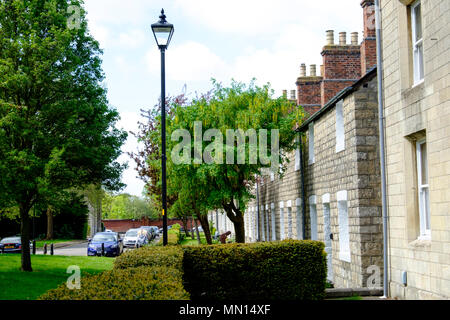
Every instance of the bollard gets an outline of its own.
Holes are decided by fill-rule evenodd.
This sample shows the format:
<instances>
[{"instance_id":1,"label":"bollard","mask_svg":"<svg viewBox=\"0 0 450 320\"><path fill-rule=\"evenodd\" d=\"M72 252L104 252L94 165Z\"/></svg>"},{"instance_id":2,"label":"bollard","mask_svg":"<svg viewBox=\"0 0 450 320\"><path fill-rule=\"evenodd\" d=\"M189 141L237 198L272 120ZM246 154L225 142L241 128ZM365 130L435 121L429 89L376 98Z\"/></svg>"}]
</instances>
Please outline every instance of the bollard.
<instances>
[{"instance_id":1,"label":"bollard","mask_svg":"<svg viewBox=\"0 0 450 320\"><path fill-rule=\"evenodd\" d=\"M102 243L102 249L101 247L102 252L101 250L101 255L104 256L105 254L105 250L104 243Z\"/></svg>"},{"instance_id":2,"label":"bollard","mask_svg":"<svg viewBox=\"0 0 450 320\"><path fill-rule=\"evenodd\" d=\"M33 247L32 252L34 256L36 253L36 242L37 241L33 240Z\"/></svg>"},{"instance_id":3,"label":"bollard","mask_svg":"<svg viewBox=\"0 0 450 320\"><path fill-rule=\"evenodd\" d=\"M48 254L47 253L47 245L48 244L44 243L43 252L44 255Z\"/></svg>"},{"instance_id":4,"label":"bollard","mask_svg":"<svg viewBox=\"0 0 450 320\"><path fill-rule=\"evenodd\" d=\"M54 245L55 244L51 243L50 248L50 255L54 255Z\"/></svg>"}]
</instances>

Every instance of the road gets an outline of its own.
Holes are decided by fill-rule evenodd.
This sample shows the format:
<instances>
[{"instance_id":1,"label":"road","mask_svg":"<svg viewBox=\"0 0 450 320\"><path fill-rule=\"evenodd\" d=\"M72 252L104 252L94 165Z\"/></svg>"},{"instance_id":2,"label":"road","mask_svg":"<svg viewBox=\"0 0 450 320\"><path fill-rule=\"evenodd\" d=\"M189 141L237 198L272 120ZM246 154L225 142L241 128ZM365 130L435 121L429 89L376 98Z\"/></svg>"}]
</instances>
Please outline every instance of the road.
<instances>
[{"instance_id":1,"label":"road","mask_svg":"<svg viewBox=\"0 0 450 320\"><path fill-rule=\"evenodd\" d=\"M60 248L55 248L54 251L54 255L73 256L85 256L87 255L87 251L88 241L84 241L84 242L74 244ZM157 243L159 240L159 233L154 240L151 242ZM43 249L37 249L37 254L43 254ZM47 254L50 254L50 246L48 246ZM128 250L132 250L134 249L128 248L124 248L124 252Z\"/></svg>"}]
</instances>

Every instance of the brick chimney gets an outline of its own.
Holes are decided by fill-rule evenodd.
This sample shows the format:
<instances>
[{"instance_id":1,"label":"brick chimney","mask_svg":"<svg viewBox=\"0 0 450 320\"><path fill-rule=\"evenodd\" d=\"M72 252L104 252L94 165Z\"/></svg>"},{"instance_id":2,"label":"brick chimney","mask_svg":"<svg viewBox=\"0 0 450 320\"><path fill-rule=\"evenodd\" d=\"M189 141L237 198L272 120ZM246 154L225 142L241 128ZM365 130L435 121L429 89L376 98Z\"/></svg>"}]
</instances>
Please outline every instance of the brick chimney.
<instances>
[{"instance_id":1,"label":"brick chimney","mask_svg":"<svg viewBox=\"0 0 450 320\"><path fill-rule=\"evenodd\" d=\"M376 32L375 15L375 11L374 0L363 0L361 3L363 10L364 27L363 36L363 40L361 44L361 72L363 76L366 72L376 65Z\"/></svg>"},{"instance_id":2,"label":"brick chimney","mask_svg":"<svg viewBox=\"0 0 450 320\"><path fill-rule=\"evenodd\" d=\"M306 74L306 65L301 63L300 71L300 75L297 79L296 83L297 87L297 104L302 105L304 109L307 113L311 115L321 108L321 98L320 85L323 77L316 75L316 65L310 65L310 74L308 77Z\"/></svg>"},{"instance_id":3,"label":"brick chimney","mask_svg":"<svg viewBox=\"0 0 450 320\"><path fill-rule=\"evenodd\" d=\"M361 67L360 46L353 41L349 44L347 44L347 36L346 32L341 32L339 35L339 44L334 44L334 33L331 29L326 32L326 39L327 43L323 48L321 54L323 58L323 79L321 85L321 105L324 105L341 90L348 86L352 85L355 81L361 77Z\"/></svg>"}]
</instances>

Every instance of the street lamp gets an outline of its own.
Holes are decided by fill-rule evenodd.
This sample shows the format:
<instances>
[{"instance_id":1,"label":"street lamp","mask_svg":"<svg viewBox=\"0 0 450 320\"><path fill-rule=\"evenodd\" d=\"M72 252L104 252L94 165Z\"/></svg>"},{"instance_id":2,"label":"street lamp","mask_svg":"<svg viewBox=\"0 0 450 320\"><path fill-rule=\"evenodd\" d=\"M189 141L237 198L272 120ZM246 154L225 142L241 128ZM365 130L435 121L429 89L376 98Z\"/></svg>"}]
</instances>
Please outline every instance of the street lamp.
<instances>
[{"instance_id":1,"label":"street lamp","mask_svg":"<svg viewBox=\"0 0 450 320\"><path fill-rule=\"evenodd\" d=\"M162 145L162 153L161 157L162 165L162 204L163 226L163 245L167 245L168 241L167 232L167 196L166 173L166 143L165 98L165 52L171 40L174 30L174 26L166 21L166 17L164 13L164 9L161 10L160 20L156 23L152 24L151 26L156 42L161 53L161 123Z\"/></svg>"}]
</instances>

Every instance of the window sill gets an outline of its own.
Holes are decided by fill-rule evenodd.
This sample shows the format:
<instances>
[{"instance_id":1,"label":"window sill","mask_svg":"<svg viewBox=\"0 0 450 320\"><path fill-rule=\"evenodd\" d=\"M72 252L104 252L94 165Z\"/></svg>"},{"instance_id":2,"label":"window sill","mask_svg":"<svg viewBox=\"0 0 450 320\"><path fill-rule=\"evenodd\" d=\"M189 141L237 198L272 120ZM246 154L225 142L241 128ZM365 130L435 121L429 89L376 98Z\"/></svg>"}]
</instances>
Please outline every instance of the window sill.
<instances>
[{"instance_id":1,"label":"window sill","mask_svg":"<svg viewBox=\"0 0 450 320\"><path fill-rule=\"evenodd\" d=\"M409 246L415 248L427 247L431 246L431 237L429 236L419 236L417 239L409 243Z\"/></svg>"},{"instance_id":2,"label":"window sill","mask_svg":"<svg viewBox=\"0 0 450 320\"><path fill-rule=\"evenodd\" d=\"M351 262L351 257L350 252L340 252L339 255L339 259L346 262Z\"/></svg>"},{"instance_id":3,"label":"window sill","mask_svg":"<svg viewBox=\"0 0 450 320\"><path fill-rule=\"evenodd\" d=\"M418 82L413 84L411 88L412 89L413 89L419 86L424 83L424 79L423 79L419 81Z\"/></svg>"}]
</instances>

